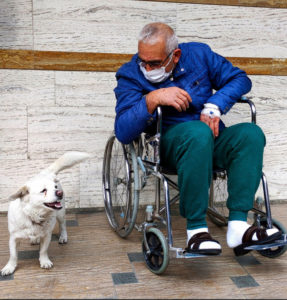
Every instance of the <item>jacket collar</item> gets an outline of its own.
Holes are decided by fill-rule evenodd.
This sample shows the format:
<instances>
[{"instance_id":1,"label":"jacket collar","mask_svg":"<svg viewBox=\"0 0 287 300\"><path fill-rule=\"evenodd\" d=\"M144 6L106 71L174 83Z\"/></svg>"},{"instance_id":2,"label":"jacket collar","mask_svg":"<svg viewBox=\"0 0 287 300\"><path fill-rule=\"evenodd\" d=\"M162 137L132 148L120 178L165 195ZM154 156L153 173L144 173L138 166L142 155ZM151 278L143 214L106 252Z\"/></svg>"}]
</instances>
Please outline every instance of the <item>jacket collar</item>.
<instances>
[{"instance_id":1,"label":"jacket collar","mask_svg":"<svg viewBox=\"0 0 287 300\"><path fill-rule=\"evenodd\" d=\"M176 66L172 74L173 78L174 76L175 78L180 76L186 73L186 70L182 62L183 61L182 59L182 55L180 59L179 60L179 61Z\"/></svg>"}]
</instances>

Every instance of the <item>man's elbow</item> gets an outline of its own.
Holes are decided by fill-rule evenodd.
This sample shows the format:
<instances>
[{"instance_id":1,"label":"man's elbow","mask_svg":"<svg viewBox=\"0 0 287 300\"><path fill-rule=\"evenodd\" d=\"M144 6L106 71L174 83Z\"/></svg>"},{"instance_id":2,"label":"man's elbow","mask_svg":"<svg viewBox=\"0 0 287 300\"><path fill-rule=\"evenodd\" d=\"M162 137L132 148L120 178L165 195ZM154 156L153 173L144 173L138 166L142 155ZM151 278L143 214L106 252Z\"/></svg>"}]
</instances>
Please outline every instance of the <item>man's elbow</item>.
<instances>
[{"instance_id":1,"label":"man's elbow","mask_svg":"<svg viewBox=\"0 0 287 300\"><path fill-rule=\"evenodd\" d=\"M131 135L129 135L124 131L126 130L123 130L116 125L118 124L115 124L115 133L116 137L120 142L124 144L128 144L132 142L132 140L130 136Z\"/></svg>"}]
</instances>

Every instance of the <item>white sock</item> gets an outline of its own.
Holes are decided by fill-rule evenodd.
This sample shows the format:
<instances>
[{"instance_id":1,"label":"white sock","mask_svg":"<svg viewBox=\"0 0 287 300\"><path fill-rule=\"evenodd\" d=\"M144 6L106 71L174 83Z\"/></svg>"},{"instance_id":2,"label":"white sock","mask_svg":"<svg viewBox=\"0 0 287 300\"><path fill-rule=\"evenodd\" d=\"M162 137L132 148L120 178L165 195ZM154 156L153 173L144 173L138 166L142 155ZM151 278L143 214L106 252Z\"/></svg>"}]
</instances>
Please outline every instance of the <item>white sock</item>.
<instances>
[{"instance_id":1,"label":"white sock","mask_svg":"<svg viewBox=\"0 0 287 300\"><path fill-rule=\"evenodd\" d=\"M231 248L233 248L241 244L242 244L242 238L247 229L251 226L247 222L243 221L228 221L227 240L227 245ZM269 236L279 231L275 228L271 228L273 229L268 229L266 230L268 235ZM254 241L258 240L255 232L252 237L253 242Z\"/></svg>"},{"instance_id":2,"label":"white sock","mask_svg":"<svg viewBox=\"0 0 287 300\"><path fill-rule=\"evenodd\" d=\"M199 249L221 249L221 247L218 243L210 241L206 241L208 242L202 242L199 247ZM191 237L198 233L203 232L208 232L208 228L204 227L206 228L200 228L191 230L187 230L187 244ZM192 249L192 245L193 245L192 243L191 247Z\"/></svg>"}]
</instances>

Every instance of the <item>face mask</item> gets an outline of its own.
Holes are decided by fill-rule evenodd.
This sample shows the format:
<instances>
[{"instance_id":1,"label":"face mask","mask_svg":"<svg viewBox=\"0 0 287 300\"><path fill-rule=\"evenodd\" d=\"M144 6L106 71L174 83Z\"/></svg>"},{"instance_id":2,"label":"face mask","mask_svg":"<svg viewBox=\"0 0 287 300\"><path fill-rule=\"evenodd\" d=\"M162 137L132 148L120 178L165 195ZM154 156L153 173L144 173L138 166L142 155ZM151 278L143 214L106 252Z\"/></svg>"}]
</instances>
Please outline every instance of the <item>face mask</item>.
<instances>
[{"instance_id":1,"label":"face mask","mask_svg":"<svg viewBox=\"0 0 287 300\"><path fill-rule=\"evenodd\" d=\"M144 75L147 80L153 83L157 83L165 81L171 74L172 73L172 69L170 72L166 72L165 70L165 66L149 71L147 71L140 63L140 69ZM171 56L171 58L167 64L167 66L172 58Z\"/></svg>"}]
</instances>

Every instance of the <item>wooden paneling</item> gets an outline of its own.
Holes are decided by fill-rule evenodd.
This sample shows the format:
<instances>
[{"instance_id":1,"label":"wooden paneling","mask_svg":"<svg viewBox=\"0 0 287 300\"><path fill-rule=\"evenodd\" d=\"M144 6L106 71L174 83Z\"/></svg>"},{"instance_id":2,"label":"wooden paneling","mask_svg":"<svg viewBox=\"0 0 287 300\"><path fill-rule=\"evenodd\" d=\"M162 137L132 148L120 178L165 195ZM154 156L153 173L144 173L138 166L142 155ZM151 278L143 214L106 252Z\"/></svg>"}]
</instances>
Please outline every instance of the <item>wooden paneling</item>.
<instances>
[{"instance_id":1,"label":"wooden paneling","mask_svg":"<svg viewBox=\"0 0 287 300\"><path fill-rule=\"evenodd\" d=\"M5 69L19 69L42 70L75 71L115 72L122 64L130 60L133 54L101 53L64 52L50 51L15 50L2 49L0 52L0 68ZM287 59L285 58L280 59L270 58L235 57L227 57L234 65L244 69L249 75L274 75L287 76Z\"/></svg>"},{"instance_id":2,"label":"wooden paneling","mask_svg":"<svg viewBox=\"0 0 287 300\"><path fill-rule=\"evenodd\" d=\"M12 50L2 49L0 52L0 68L5 69L21 69L40 70L83 71L116 71L122 64L130 59L132 55L124 54L91 53L73 52L41 51L25 50Z\"/></svg>"},{"instance_id":3,"label":"wooden paneling","mask_svg":"<svg viewBox=\"0 0 287 300\"><path fill-rule=\"evenodd\" d=\"M202 4L215 5L219 5L238 6L256 7L277 8L287 8L287 1L285 0L139 0L142 1L163 2L180 3Z\"/></svg>"}]
</instances>

